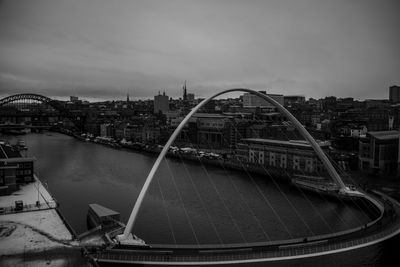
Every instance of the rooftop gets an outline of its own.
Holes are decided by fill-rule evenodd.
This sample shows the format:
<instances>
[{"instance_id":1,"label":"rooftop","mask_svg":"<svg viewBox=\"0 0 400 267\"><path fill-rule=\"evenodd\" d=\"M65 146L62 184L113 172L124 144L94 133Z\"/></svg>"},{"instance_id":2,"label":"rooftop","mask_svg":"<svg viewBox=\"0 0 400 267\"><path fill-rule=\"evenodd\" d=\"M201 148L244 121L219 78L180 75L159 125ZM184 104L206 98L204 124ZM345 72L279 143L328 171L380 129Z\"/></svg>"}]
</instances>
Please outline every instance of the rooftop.
<instances>
[{"instance_id":1,"label":"rooftop","mask_svg":"<svg viewBox=\"0 0 400 267\"><path fill-rule=\"evenodd\" d=\"M95 212L98 217L104 217L116 215L119 215L119 213L107 208L102 206L98 204L89 204L89 208Z\"/></svg>"},{"instance_id":2,"label":"rooftop","mask_svg":"<svg viewBox=\"0 0 400 267\"><path fill-rule=\"evenodd\" d=\"M251 125L250 128L253 129L263 129L267 127L267 125L263 124L254 124L256 125Z\"/></svg>"},{"instance_id":3,"label":"rooftop","mask_svg":"<svg viewBox=\"0 0 400 267\"><path fill-rule=\"evenodd\" d=\"M368 134L375 138L379 140L387 140L398 139L400 135L400 132L398 131L393 130L391 131L374 131L368 132Z\"/></svg>"},{"instance_id":4,"label":"rooftop","mask_svg":"<svg viewBox=\"0 0 400 267\"><path fill-rule=\"evenodd\" d=\"M294 146L306 148L310 148L311 146L307 141L301 140L278 140L272 139L252 138L248 138L246 139L242 139L242 141L250 143L251 143L272 144L286 146ZM317 140L317 143L319 143L320 146L326 146L329 144L325 142L319 142Z\"/></svg>"},{"instance_id":5,"label":"rooftop","mask_svg":"<svg viewBox=\"0 0 400 267\"><path fill-rule=\"evenodd\" d=\"M18 150L14 150L14 149L11 145L5 144L0 144L0 159L16 158L20 158L22 157Z\"/></svg>"},{"instance_id":6,"label":"rooftop","mask_svg":"<svg viewBox=\"0 0 400 267\"><path fill-rule=\"evenodd\" d=\"M231 116L224 115L216 113L197 113L193 115L193 117L200 118L231 118Z\"/></svg>"}]
</instances>

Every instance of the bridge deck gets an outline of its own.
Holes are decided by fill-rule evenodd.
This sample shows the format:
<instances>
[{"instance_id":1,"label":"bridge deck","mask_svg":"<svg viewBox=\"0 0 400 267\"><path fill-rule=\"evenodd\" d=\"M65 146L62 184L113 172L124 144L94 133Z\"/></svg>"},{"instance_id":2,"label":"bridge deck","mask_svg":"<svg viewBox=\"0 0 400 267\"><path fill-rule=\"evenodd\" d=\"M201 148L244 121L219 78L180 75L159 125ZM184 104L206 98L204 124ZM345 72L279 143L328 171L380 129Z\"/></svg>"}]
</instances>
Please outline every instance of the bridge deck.
<instances>
[{"instance_id":1,"label":"bridge deck","mask_svg":"<svg viewBox=\"0 0 400 267\"><path fill-rule=\"evenodd\" d=\"M108 249L98 252L93 256L99 262L150 264L169 265L196 265L219 264L240 263L284 260L316 256L341 252L371 245L378 243L400 233L400 204L396 202L392 201L393 205L394 215L386 214L379 223L371 227L361 231L347 235L335 238L284 245L271 245L263 246L260 244L254 246L243 244L242 247L236 246L233 248L220 248L216 249L208 248L181 248L170 246L155 245L147 248L127 249Z\"/></svg>"}]
</instances>

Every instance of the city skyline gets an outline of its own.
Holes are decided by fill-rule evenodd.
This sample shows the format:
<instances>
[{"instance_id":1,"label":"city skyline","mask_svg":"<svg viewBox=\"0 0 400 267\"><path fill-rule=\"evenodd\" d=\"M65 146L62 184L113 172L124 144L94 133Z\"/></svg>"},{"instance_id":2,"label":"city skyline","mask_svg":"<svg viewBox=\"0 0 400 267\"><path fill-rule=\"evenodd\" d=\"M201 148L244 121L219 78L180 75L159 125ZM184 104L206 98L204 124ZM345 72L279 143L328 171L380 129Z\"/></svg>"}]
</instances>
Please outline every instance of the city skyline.
<instances>
[{"instance_id":1,"label":"city skyline","mask_svg":"<svg viewBox=\"0 0 400 267\"><path fill-rule=\"evenodd\" d=\"M195 90L196 97L206 97L216 90L243 87L287 95L303 95L307 97L322 98L326 96L351 97L358 99L388 99L388 87L400 83L400 53L395 45L400 41L396 24L400 4L396 1L375 2L371 1L308 1L120 1L117 5L110 2L86 1L71 1L65 2L43 1L26 2L18 1L1 1L0 9L0 95L4 96L27 91L53 97L65 97L76 95L83 99L93 97L100 100L124 99L127 92L133 98L151 99L160 90L166 90L167 95L174 98L181 96L183 81L188 79L188 91Z\"/></svg>"}]
</instances>

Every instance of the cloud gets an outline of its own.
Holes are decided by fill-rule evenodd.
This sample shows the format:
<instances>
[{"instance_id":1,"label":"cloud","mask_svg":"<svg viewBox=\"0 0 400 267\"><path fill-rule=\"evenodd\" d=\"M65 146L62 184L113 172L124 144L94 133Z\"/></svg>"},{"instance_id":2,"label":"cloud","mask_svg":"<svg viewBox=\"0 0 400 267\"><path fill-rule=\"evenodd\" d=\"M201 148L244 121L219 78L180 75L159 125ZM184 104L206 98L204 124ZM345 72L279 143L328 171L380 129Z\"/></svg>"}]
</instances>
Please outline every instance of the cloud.
<instances>
[{"instance_id":1,"label":"cloud","mask_svg":"<svg viewBox=\"0 0 400 267\"><path fill-rule=\"evenodd\" d=\"M308 97L321 97L329 95L348 96L359 98L386 98L389 85L400 83L400 52L397 46L400 40L396 23L400 9L398 0L381 3L374 1L335 1L307 0L285 1L122 1L115 3L108 1L54 1L39 0L30 2L3 1L0 10L0 94L6 94L13 90L34 90L49 95L101 95L105 97L122 96L129 92L138 97L150 97L163 88L173 97L180 96L183 81L188 79L190 87L197 95L206 96L216 90L244 86L286 94L302 94Z\"/></svg>"}]
</instances>

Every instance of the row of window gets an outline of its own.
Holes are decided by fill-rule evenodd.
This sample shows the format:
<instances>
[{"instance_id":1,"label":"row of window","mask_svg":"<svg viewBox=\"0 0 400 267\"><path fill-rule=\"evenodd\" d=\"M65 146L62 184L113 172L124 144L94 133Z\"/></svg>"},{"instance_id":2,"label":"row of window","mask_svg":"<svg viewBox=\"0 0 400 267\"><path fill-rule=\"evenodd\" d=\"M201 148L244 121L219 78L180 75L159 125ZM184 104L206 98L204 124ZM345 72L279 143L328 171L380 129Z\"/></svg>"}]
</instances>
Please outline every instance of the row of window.
<instances>
[{"instance_id":1,"label":"row of window","mask_svg":"<svg viewBox=\"0 0 400 267\"><path fill-rule=\"evenodd\" d=\"M26 162L28 163L18 163L18 168L31 168L32 167L32 163L30 162Z\"/></svg>"},{"instance_id":2,"label":"row of window","mask_svg":"<svg viewBox=\"0 0 400 267\"><path fill-rule=\"evenodd\" d=\"M287 154L279 154L271 152L267 153L269 154L266 158L264 151L256 151L250 149L248 158L250 163L257 163L263 165L265 165L287 169L288 167L288 161ZM315 159L311 158L305 158L304 165L304 171L311 173L317 171L317 172L321 171L321 165L315 163ZM300 157L293 155L292 158L291 166L293 170L301 171L303 165Z\"/></svg>"},{"instance_id":3,"label":"row of window","mask_svg":"<svg viewBox=\"0 0 400 267\"><path fill-rule=\"evenodd\" d=\"M28 175L32 174L32 170L28 169L26 170L16 170L16 175Z\"/></svg>"}]
</instances>

